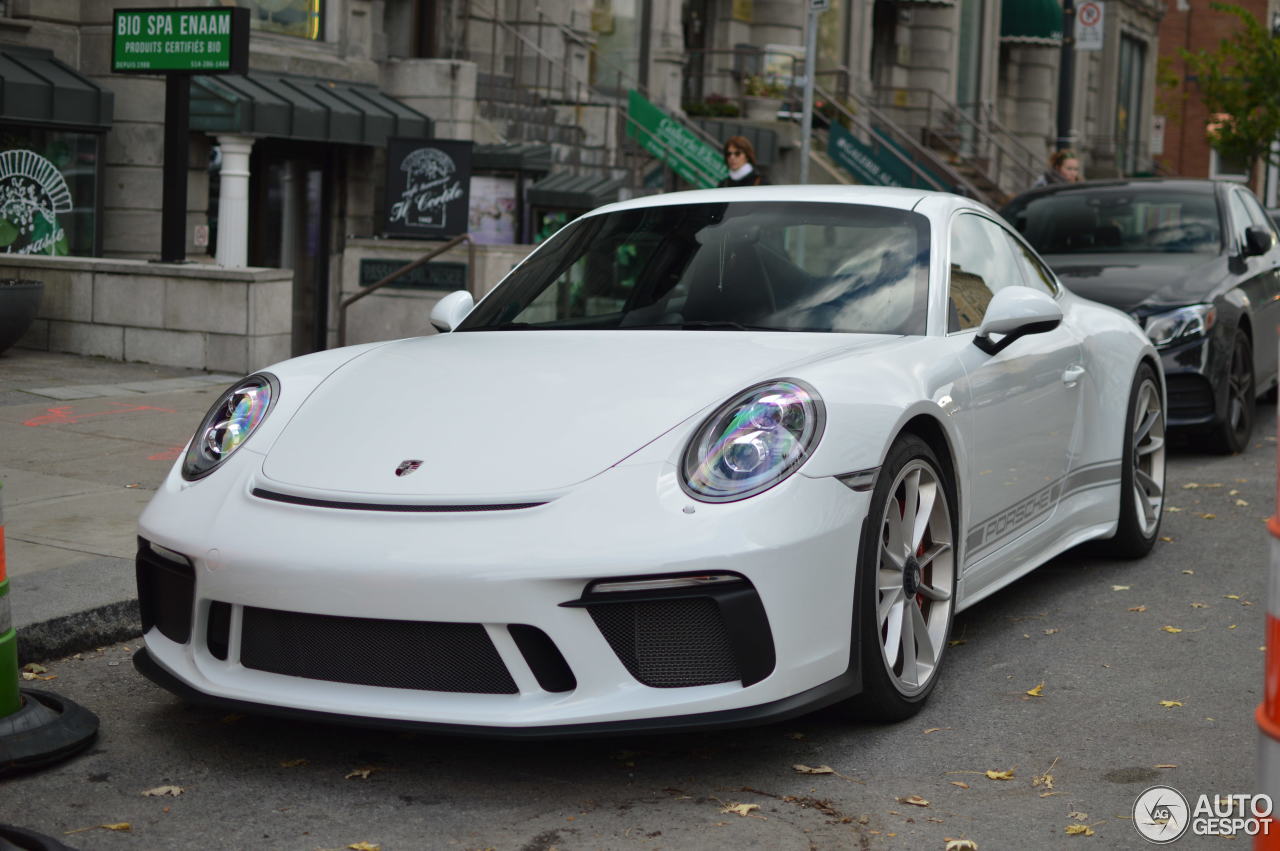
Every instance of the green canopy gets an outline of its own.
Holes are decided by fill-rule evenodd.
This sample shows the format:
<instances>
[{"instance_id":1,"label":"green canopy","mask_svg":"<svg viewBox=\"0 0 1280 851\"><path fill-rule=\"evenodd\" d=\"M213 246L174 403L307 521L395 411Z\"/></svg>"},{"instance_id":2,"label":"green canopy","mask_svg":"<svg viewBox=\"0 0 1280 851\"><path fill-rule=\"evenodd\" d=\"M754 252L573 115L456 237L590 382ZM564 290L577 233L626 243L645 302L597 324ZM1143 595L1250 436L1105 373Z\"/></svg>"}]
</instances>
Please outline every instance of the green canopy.
<instances>
[{"instance_id":1,"label":"green canopy","mask_svg":"<svg viewBox=\"0 0 1280 851\"><path fill-rule=\"evenodd\" d=\"M1009 43L1054 46L1061 45L1063 36L1063 10L1059 0L1017 0L1013 2L1006 1L1002 4L1001 21L1001 41Z\"/></svg>"}]
</instances>

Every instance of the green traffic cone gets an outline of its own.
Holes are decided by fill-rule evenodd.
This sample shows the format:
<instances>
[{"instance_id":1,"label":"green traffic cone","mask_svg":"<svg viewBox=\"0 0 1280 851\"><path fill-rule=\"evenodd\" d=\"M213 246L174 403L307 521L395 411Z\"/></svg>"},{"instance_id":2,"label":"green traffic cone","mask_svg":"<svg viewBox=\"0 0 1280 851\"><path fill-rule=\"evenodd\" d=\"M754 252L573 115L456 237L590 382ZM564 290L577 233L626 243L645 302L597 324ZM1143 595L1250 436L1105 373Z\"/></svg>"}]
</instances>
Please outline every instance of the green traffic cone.
<instances>
[{"instance_id":1,"label":"green traffic cone","mask_svg":"<svg viewBox=\"0 0 1280 851\"><path fill-rule=\"evenodd\" d=\"M20 688L15 628L13 624L4 545L3 482L0 482L0 779L9 774L42 766L67 758L90 744L96 736L99 723L97 716L75 703L49 692Z\"/></svg>"}]
</instances>

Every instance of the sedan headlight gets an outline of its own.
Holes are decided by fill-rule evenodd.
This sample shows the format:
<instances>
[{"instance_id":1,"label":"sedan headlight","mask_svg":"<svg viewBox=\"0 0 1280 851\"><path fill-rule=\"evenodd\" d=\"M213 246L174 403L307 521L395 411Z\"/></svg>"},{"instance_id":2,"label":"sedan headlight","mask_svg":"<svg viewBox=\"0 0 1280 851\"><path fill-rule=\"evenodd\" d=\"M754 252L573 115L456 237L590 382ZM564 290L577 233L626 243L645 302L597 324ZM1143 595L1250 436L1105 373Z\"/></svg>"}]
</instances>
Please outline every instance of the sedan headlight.
<instances>
[{"instance_id":1,"label":"sedan headlight","mask_svg":"<svg viewBox=\"0 0 1280 851\"><path fill-rule=\"evenodd\" d=\"M181 471L183 478L190 481L205 477L228 459L250 436L265 418L279 394L277 378L267 373L259 373L248 377L234 385L220 397L203 419L183 460Z\"/></svg>"},{"instance_id":2,"label":"sedan headlight","mask_svg":"<svg viewBox=\"0 0 1280 851\"><path fill-rule=\"evenodd\" d=\"M1216 307L1208 304L1197 304L1162 313L1148 316L1145 321L1145 331L1154 345L1161 346L1205 336L1213 326L1216 320Z\"/></svg>"},{"instance_id":3,"label":"sedan headlight","mask_svg":"<svg viewBox=\"0 0 1280 851\"><path fill-rule=\"evenodd\" d=\"M682 486L693 498L708 502L725 502L747 498L776 485L794 472L811 453L821 436L825 421L825 411L822 400L815 390L799 381L781 380L753 386L734 397L711 414L697 430L685 450L682 465Z\"/></svg>"}]
</instances>

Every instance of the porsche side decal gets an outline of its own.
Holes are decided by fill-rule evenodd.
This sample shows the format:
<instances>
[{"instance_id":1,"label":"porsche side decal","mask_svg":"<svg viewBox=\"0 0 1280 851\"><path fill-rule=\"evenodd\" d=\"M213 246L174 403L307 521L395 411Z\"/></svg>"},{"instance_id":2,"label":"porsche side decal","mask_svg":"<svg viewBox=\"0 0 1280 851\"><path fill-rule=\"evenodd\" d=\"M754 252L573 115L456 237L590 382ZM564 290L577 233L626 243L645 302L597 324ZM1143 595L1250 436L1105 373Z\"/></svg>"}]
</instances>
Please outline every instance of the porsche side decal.
<instances>
[{"instance_id":1,"label":"porsche side decal","mask_svg":"<svg viewBox=\"0 0 1280 851\"><path fill-rule=\"evenodd\" d=\"M1086 490L1120 483L1121 461L1108 461L1082 467L1042 488L1019 502L976 524L966 539L966 561L972 562L977 554L990 549L1047 515L1061 499Z\"/></svg>"}]
</instances>

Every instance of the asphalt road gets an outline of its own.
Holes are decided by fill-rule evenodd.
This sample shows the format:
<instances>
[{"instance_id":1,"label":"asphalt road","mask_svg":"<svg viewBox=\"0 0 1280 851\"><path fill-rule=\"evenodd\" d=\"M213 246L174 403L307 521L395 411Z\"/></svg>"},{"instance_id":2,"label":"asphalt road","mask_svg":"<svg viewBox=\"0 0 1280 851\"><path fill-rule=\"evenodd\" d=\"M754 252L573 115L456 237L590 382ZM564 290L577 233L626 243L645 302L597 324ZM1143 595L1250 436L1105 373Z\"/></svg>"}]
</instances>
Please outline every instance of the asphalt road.
<instances>
[{"instance_id":1,"label":"asphalt road","mask_svg":"<svg viewBox=\"0 0 1280 851\"><path fill-rule=\"evenodd\" d=\"M135 674L128 657L136 642L49 663L45 687L84 704L102 716L102 734L92 750L53 769L0 782L0 821L36 829L80 849L343 849L364 843L384 849L828 849L944 849L947 838L971 838L979 849L1069 847L1146 848L1129 818L1136 795L1158 782L1187 794L1254 792L1255 709L1261 690L1270 539L1263 521L1273 511L1276 479L1274 406L1263 406L1253 447L1243 455L1223 458L1180 449L1170 457L1168 510L1156 551L1142 562L1114 562L1081 551L1070 553L957 617L940 687L919 717L893 726L862 725L831 711L782 724L747 730L564 743L501 743L296 724L191 709ZM1244 848L1249 840L1187 837L1177 846ZM164 785L181 787L178 797L143 795ZM802 774L796 766L831 767L835 773ZM1093 836L1066 834L1071 825L1088 825ZM988 779L986 771L1011 772L1011 780Z\"/></svg>"}]
</instances>

